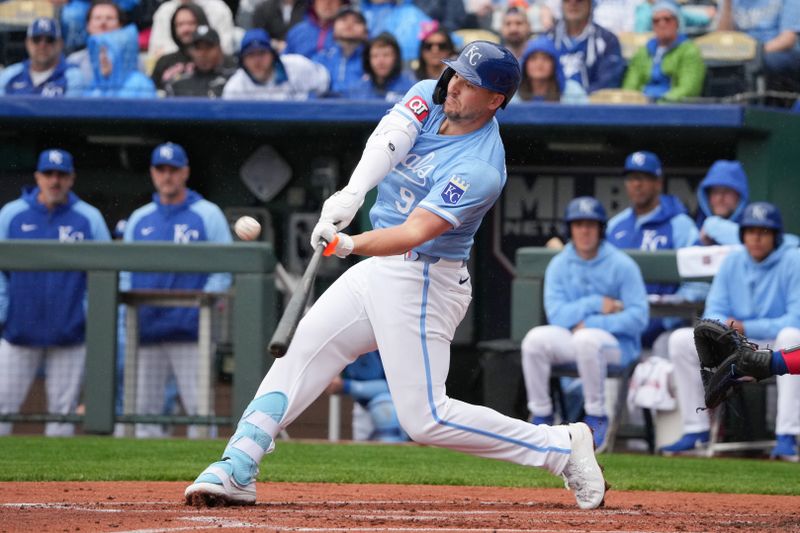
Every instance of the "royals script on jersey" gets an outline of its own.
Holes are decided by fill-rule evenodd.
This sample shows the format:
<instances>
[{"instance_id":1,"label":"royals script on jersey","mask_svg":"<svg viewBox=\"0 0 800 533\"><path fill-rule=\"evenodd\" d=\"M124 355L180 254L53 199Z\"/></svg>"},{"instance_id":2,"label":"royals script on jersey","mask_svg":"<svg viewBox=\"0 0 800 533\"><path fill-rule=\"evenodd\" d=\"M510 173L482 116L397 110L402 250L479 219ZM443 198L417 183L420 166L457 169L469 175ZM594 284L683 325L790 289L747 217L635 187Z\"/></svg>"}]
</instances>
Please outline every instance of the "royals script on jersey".
<instances>
[{"instance_id":1,"label":"royals script on jersey","mask_svg":"<svg viewBox=\"0 0 800 533\"><path fill-rule=\"evenodd\" d=\"M479 129L466 135L440 135L438 131L444 119L443 106L432 104L432 94L437 80L426 80L416 84L392 110L413 121L419 132L416 142L408 154L387 176L379 185L377 201L370 212L371 223L375 229L400 225L417 206L434 213L452 224L452 229L416 248L417 252L447 259L467 259L481 220L499 197L506 180L505 153L496 119L492 119Z\"/></svg>"}]
</instances>

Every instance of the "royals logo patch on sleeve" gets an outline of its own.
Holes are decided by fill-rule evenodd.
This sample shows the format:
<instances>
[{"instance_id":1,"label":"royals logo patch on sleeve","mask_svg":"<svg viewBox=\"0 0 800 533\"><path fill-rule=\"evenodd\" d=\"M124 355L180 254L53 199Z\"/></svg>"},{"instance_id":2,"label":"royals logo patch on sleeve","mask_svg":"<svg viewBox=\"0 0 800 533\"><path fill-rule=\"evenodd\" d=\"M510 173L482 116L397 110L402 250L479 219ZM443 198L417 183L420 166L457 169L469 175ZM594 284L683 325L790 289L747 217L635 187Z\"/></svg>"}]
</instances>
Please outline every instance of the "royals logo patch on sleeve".
<instances>
[{"instance_id":1,"label":"royals logo patch on sleeve","mask_svg":"<svg viewBox=\"0 0 800 533\"><path fill-rule=\"evenodd\" d=\"M405 106L412 112L419 122L423 122L429 113L429 108L427 103L422 97L418 96L414 96L406 102Z\"/></svg>"},{"instance_id":2,"label":"royals logo patch on sleeve","mask_svg":"<svg viewBox=\"0 0 800 533\"><path fill-rule=\"evenodd\" d=\"M441 197L446 204L453 205L457 205L466 192L469 187L468 183L461 179L457 175L453 175L445 187L441 194Z\"/></svg>"}]
</instances>

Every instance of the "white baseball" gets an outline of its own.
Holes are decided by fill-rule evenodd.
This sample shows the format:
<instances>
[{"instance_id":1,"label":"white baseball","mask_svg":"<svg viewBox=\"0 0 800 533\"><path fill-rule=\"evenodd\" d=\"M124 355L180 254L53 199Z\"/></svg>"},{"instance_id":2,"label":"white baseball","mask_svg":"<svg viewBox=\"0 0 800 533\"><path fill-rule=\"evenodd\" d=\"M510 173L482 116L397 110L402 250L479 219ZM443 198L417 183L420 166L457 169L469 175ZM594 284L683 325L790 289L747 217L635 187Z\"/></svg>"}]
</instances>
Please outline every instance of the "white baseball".
<instances>
[{"instance_id":1,"label":"white baseball","mask_svg":"<svg viewBox=\"0 0 800 533\"><path fill-rule=\"evenodd\" d=\"M259 237L261 230L261 226L257 220L249 216L243 216L236 221L234 227L234 231L239 238L246 241L254 240Z\"/></svg>"}]
</instances>

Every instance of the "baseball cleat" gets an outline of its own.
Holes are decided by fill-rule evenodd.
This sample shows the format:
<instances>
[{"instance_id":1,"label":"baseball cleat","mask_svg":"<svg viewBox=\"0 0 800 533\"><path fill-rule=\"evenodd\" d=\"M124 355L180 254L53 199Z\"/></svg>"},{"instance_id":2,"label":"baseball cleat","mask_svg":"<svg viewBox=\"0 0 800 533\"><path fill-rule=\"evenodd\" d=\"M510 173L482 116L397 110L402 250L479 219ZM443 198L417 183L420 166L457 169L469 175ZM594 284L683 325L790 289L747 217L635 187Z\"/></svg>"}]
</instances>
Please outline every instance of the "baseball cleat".
<instances>
[{"instance_id":1,"label":"baseball cleat","mask_svg":"<svg viewBox=\"0 0 800 533\"><path fill-rule=\"evenodd\" d=\"M256 498L256 487L253 479L244 485L237 482L233 473L233 463L224 460L213 463L200 474L193 484L187 487L184 494L186 505L191 505L197 507L210 507L236 505L254 505Z\"/></svg>"},{"instance_id":2,"label":"baseball cleat","mask_svg":"<svg viewBox=\"0 0 800 533\"><path fill-rule=\"evenodd\" d=\"M770 453L770 458L773 459L791 462L800 462L800 457L797 445L796 436L789 434L778 434L776 437L776 445Z\"/></svg>"},{"instance_id":3,"label":"baseball cleat","mask_svg":"<svg viewBox=\"0 0 800 533\"><path fill-rule=\"evenodd\" d=\"M609 487L604 478L602 469L596 460L593 435L589 426L584 423L573 423L568 425L568 429L571 439L571 453L562 474L565 480L566 488L573 491L579 508L584 509L594 509L603 506L605 494Z\"/></svg>"},{"instance_id":4,"label":"baseball cleat","mask_svg":"<svg viewBox=\"0 0 800 533\"><path fill-rule=\"evenodd\" d=\"M679 440L669 445L660 448L659 451L664 455L691 454L703 449L708 445L710 437L710 431L700 431L702 432L687 433L682 436Z\"/></svg>"}]
</instances>

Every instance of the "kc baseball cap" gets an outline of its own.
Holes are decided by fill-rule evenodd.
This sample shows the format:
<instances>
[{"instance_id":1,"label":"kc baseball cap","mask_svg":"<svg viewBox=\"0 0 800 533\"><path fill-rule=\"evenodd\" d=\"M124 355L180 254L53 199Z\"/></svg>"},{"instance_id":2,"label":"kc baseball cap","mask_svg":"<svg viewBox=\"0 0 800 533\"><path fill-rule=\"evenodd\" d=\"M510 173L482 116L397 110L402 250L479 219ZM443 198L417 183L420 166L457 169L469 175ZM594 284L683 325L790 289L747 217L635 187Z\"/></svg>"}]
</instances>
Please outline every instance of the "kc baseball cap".
<instances>
[{"instance_id":1,"label":"kc baseball cap","mask_svg":"<svg viewBox=\"0 0 800 533\"><path fill-rule=\"evenodd\" d=\"M46 17L40 17L32 21L27 30L27 37L30 38L42 36L49 37L56 39L61 39L61 34L59 24L54 19Z\"/></svg>"},{"instance_id":2,"label":"kc baseball cap","mask_svg":"<svg viewBox=\"0 0 800 533\"><path fill-rule=\"evenodd\" d=\"M218 33L211 27L204 25L199 25L192 36L191 44L195 45L202 42L214 45L220 45L220 38Z\"/></svg>"},{"instance_id":3,"label":"kc baseball cap","mask_svg":"<svg viewBox=\"0 0 800 533\"><path fill-rule=\"evenodd\" d=\"M356 16L362 24L366 25L367 23L366 19L362 12L354 6L350 4L346 4L338 10L334 17L334 21L338 19L349 14Z\"/></svg>"},{"instance_id":4,"label":"kc baseball cap","mask_svg":"<svg viewBox=\"0 0 800 533\"><path fill-rule=\"evenodd\" d=\"M624 173L639 172L649 174L658 178L662 177L662 167L661 162L657 155L648 151L638 151L631 154L627 157L625 162Z\"/></svg>"},{"instance_id":5,"label":"kc baseball cap","mask_svg":"<svg viewBox=\"0 0 800 533\"><path fill-rule=\"evenodd\" d=\"M240 48L240 55L244 56L251 52L259 50L265 50L273 52L269 34L264 29L258 28L248 30L243 37Z\"/></svg>"},{"instance_id":6,"label":"kc baseball cap","mask_svg":"<svg viewBox=\"0 0 800 533\"><path fill-rule=\"evenodd\" d=\"M177 168L182 168L188 166L188 159L185 151L182 146L171 142L167 142L156 147L152 153L151 162L151 166L168 165Z\"/></svg>"},{"instance_id":7,"label":"kc baseball cap","mask_svg":"<svg viewBox=\"0 0 800 533\"><path fill-rule=\"evenodd\" d=\"M61 149L47 149L40 153L37 168L37 172L60 171L58 172L74 173L73 159L70 153Z\"/></svg>"}]
</instances>

